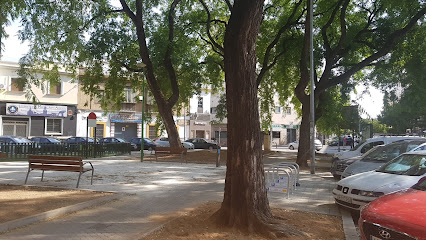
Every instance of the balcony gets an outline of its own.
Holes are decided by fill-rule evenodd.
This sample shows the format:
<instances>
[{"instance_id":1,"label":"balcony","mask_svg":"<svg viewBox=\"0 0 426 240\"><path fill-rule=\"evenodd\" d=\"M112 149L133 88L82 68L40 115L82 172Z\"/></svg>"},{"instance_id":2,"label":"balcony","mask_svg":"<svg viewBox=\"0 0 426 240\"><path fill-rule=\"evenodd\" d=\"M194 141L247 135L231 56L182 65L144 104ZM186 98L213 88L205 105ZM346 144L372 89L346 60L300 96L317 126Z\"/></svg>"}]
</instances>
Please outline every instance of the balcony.
<instances>
[{"instance_id":1,"label":"balcony","mask_svg":"<svg viewBox=\"0 0 426 240\"><path fill-rule=\"evenodd\" d=\"M136 103L122 103L121 106L120 112L136 112Z\"/></svg>"}]
</instances>

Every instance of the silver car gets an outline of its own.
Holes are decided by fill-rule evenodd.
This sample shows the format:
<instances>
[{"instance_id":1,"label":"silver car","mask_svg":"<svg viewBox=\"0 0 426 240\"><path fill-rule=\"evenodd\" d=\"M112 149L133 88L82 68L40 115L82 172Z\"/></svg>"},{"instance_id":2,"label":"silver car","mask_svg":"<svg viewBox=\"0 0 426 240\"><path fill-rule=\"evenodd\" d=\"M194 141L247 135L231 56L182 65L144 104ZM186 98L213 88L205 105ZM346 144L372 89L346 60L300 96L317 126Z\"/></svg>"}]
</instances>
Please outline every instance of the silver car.
<instances>
[{"instance_id":1,"label":"silver car","mask_svg":"<svg viewBox=\"0 0 426 240\"><path fill-rule=\"evenodd\" d=\"M156 143L158 147L170 147L170 144L168 138L161 138L155 141L155 143ZM182 146L188 149L194 149L194 144L187 142L182 142Z\"/></svg>"},{"instance_id":2,"label":"silver car","mask_svg":"<svg viewBox=\"0 0 426 240\"><path fill-rule=\"evenodd\" d=\"M380 148L368 155L362 158L362 159L351 164L344 170L341 176L343 178L356 174L369 171L374 170L380 167L387 162L398 156L403 153L408 152L412 150L421 144L426 142L426 138L422 140L407 140L399 142L392 143L384 146Z\"/></svg>"},{"instance_id":3,"label":"silver car","mask_svg":"<svg viewBox=\"0 0 426 240\"><path fill-rule=\"evenodd\" d=\"M333 190L333 194L336 204L350 209L359 210L366 204L383 195L393 192L409 188L418 182L422 177L426 176L426 151L417 151L415 152L407 152L388 162L378 169L374 171L371 171L354 175L341 180L337 183L337 187Z\"/></svg>"}]
</instances>

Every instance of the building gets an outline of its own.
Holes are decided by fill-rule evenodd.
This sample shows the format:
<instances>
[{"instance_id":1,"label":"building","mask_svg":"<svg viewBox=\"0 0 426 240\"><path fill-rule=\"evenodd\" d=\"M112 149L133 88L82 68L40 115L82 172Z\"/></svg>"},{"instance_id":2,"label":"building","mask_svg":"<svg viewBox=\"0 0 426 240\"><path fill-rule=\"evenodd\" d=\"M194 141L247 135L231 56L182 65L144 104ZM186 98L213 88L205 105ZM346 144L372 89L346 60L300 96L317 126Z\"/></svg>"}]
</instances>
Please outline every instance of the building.
<instances>
[{"instance_id":1,"label":"building","mask_svg":"<svg viewBox=\"0 0 426 240\"><path fill-rule=\"evenodd\" d=\"M41 82L40 86L30 85L22 86L21 81L17 73L19 67L19 63L0 61L0 135L11 135L27 137L38 136L53 136L59 138L63 138L76 135L76 125L77 121L76 117L77 103L78 85L71 75L63 71L59 71L60 77L60 83L54 85L49 82ZM39 102L35 105L31 98L27 98L31 92ZM42 78L41 72L37 77Z\"/></svg>"}]
</instances>

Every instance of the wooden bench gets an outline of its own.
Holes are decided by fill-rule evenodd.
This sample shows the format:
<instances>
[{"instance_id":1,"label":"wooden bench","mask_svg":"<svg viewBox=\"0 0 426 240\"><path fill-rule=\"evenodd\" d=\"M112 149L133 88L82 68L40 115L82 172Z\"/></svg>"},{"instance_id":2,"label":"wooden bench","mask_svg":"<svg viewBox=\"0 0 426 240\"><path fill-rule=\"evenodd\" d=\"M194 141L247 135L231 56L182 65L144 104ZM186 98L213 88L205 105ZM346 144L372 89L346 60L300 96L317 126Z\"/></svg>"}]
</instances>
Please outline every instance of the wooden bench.
<instances>
[{"instance_id":1,"label":"wooden bench","mask_svg":"<svg viewBox=\"0 0 426 240\"><path fill-rule=\"evenodd\" d=\"M44 171L60 171L79 172L79 175L76 188L78 188L81 175L86 172L90 171L92 172L91 181L91 185L93 182L93 176L94 170L93 165L89 162L83 162L82 157L68 156L62 156L40 155L28 155L28 164L29 162L28 170L25 181L25 185L28 179L29 173L33 170L42 170L42 174L41 181L43 181ZM90 167L88 165L84 165L88 163Z\"/></svg>"},{"instance_id":2,"label":"wooden bench","mask_svg":"<svg viewBox=\"0 0 426 240\"><path fill-rule=\"evenodd\" d=\"M161 155L180 155L181 159L182 163L183 162L183 158L185 154L186 156L187 150L186 148L182 148L164 147L156 147L155 150L155 156L156 160L158 160L158 156Z\"/></svg>"}]
</instances>

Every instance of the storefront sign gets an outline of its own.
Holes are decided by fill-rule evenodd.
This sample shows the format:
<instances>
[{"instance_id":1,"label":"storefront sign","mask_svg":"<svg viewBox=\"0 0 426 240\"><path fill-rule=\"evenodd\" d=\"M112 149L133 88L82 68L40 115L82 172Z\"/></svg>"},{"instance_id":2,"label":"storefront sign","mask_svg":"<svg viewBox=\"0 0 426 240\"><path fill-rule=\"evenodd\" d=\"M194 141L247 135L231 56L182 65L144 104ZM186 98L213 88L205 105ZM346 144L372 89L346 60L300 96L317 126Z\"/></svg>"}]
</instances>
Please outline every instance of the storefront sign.
<instances>
[{"instance_id":1,"label":"storefront sign","mask_svg":"<svg viewBox=\"0 0 426 240\"><path fill-rule=\"evenodd\" d=\"M56 117L67 117L67 106L51 105L42 105L24 104L10 103L6 103L6 115L12 115L29 116L33 116Z\"/></svg>"},{"instance_id":2,"label":"storefront sign","mask_svg":"<svg viewBox=\"0 0 426 240\"><path fill-rule=\"evenodd\" d=\"M141 123L142 121L142 114L127 114L114 113L110 114L110 121L113 122L119 122L136 123Z\"/></svg>"}]
</instances>

